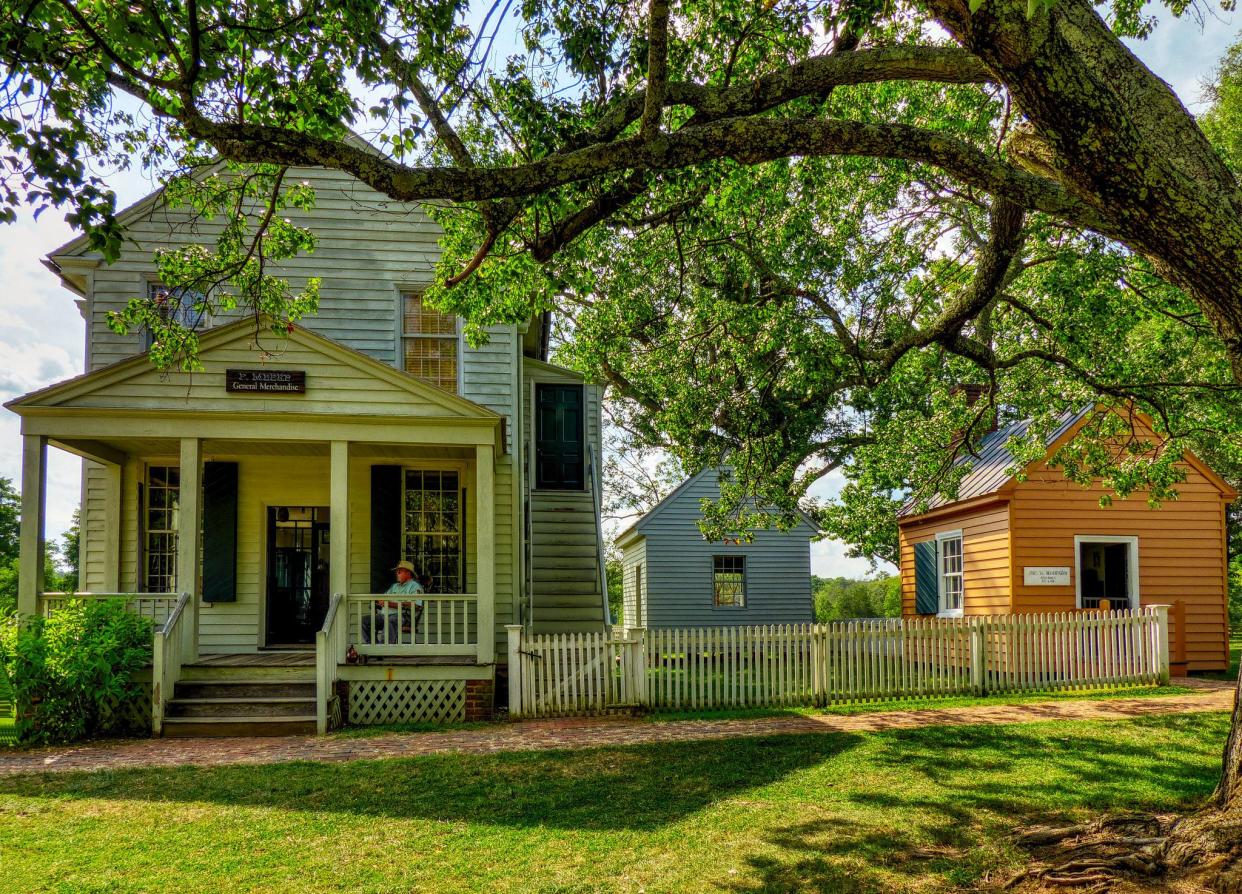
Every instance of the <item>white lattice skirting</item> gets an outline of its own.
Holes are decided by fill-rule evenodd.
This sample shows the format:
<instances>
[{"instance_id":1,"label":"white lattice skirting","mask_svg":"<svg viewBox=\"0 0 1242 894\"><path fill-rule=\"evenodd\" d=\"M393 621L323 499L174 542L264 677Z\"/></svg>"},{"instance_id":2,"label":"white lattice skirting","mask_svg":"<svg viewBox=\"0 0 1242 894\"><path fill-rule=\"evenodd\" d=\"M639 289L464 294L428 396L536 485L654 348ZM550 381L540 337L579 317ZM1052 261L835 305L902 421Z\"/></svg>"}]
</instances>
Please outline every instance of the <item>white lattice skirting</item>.
<instances>
[{"instance_id":1,"label":"white lattice skirting","mask_svg":"<svg viewBox=\"0 0 1242 894\"><path fill-rule=\"evenodd\" d=\"M465 720L466 688L464 680L429 680L397 681L351 681L349 685L348 719L352 725L367 725L413 723L453 723Z\"/></svg>"}]
</instances>

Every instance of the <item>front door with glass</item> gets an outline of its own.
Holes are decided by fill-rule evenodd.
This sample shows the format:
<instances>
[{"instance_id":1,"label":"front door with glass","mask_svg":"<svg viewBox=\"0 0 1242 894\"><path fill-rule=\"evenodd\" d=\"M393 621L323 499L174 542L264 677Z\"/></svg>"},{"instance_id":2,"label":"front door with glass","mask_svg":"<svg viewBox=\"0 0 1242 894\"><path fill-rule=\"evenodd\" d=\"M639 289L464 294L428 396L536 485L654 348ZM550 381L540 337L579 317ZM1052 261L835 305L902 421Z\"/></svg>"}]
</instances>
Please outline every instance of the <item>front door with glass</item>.
<instances>
[{"instance_id":1,"label":"front door with glass","mask_svg":"<svg viewBox=\"0 0 1242 894\"><path fill-rule=\"evenodd\" d=\"M267 594L266 607L266 645L270 647L307 645L312 643L324 620L329 600L329 511L327 507L283 506L268 508Z\"/></svg>"}]
</instances>

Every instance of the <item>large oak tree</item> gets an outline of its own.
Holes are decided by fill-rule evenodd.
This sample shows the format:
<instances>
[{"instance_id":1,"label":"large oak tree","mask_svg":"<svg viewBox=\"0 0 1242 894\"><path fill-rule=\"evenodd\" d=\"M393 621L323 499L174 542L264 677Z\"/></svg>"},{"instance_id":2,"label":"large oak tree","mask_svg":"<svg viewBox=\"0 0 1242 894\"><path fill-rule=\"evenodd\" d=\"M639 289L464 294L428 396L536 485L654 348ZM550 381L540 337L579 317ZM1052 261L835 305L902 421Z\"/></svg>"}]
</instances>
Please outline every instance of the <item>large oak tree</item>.
<instances>
[{"instance_id":1,"label":"large oak tree","mask_svg":"<svg viewBox=\"0 0 1242 894\"><path fill-rule=\"evenodd\" d=\"M1136 0L1096 7L1084 0L680 0L525 0L469 10L455 0L231 0L114 3L103 0L0 1L0 137L6 148L0 201L9 219L22 204L63 207L108 259L125 243L103 170L142 161L168 184L167 197L227 221L215 250L171 249L158 257L162 278L203 304L248 308L280 324L315 309L315 283L294 291L280 276L280 260L314 248L314 234L295 213L315 200L287 169L315 165L347 172L394 200L427 203L446 230L435 300L467 317L474 338L488 326L558 310L566 360L607 380L633 438L672 449L687 468L729 459L739 471L712 524L735 526L749 495L790 509L800 502L865 555L891 556L893 493L947 493L992 415L1036 417L1033 441L1011 445L1024 457L1061 414L1093 401L1122 411L1102 415L1060 460L1070 477L1164 500L1175 498L1180 449L1192 445L1229 475L1242 467L1242 193L1235 175L1237 132L1224 112L1215 121L1216 148L1172 91L1120 41L1149 29ZM1242 723L1236 718L1215 811L1184 825L1137 864L1177 872L1216 852L1212 881L1223 889L1240 887L1232 819L1242 797ZM193 363L194 339L162 308L137 300L113 325L153 329L157 363ZM833 469L849 479L839 502L811 506L807 489ZM1132 411L1148 412L1167 439L1162 445L1127 436Z\"/></svg>"}]
</instances>

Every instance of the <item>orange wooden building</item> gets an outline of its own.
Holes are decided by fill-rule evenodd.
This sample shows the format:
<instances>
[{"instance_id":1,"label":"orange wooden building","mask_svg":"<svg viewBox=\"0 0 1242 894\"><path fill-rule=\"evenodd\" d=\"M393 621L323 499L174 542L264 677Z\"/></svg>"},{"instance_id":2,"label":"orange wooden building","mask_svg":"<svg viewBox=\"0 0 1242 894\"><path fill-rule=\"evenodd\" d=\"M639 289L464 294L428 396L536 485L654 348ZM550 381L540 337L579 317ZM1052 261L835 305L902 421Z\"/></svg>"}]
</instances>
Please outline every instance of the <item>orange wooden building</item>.
<instances>
[{"instance_id":1,"label":"orange wooden building","mask_svg":"<svg viewBox=\"0 0 1242 894\"><path fill-rule=\"evenodd\" d=\"M914 515L909 504L899 512L903 615L953 616L1170 605L1170 656L1176 670L1208 671L1228 668L1227 566L1225 508L1239 493L1191 453L1181 458L1187 479L1177 487L1179 497L1153 510L1140 493L1101 508L1102 487L1080 487L1043 461L1030 464L1023 482L1006 472L1014 463L1004 444L1025 432L1027 423L1019 421L990 434L982 442L959 489L957 500L934 502L926 512ZM1089 418L1086 412L1067 420L1049 439L1047 457L1075 436Z\"/></svg>"}]
</instances>

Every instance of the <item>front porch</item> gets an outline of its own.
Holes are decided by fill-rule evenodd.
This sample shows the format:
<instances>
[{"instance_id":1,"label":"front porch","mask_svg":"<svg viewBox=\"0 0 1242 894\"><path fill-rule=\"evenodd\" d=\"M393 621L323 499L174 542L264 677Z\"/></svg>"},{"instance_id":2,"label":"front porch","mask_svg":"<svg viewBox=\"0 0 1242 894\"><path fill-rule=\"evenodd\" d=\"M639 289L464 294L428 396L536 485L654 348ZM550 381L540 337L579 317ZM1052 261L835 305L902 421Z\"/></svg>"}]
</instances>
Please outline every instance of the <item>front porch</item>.
<instances>
[{"instance_id":1,"label":"front porch","mask_svg":"<svg viewBox=\"0 0 1242 894\"><path fill-rule=\"evenodd\" d=\"M333 721L339 683L385 667L385 680L493 679L498 629L509 620L513 595L503 593L504 616L497 618L497 565L505 567L504 588L513 587L509 550L497 551L497 522L511 544L512 484L500 415L299 329L291 336L285 354L264 357L271 370L297 365L306 389L296 393L234 393L225 387L246 337L224 326L204 336L201 349L205 370L182 378L160 376L142 356L22 398L8 405L22 417L24 445L19 613L53 612L66 596L41 592L47 449L53 446L84 458L82 597L118 596L153 622L152 695L153 728L158 735L182 684L197 676L295 674L314 686L316 728L324 732ZM388 595L393 566L402 559L414 562L426 592Z\"/></svg>"}]
</instances>

